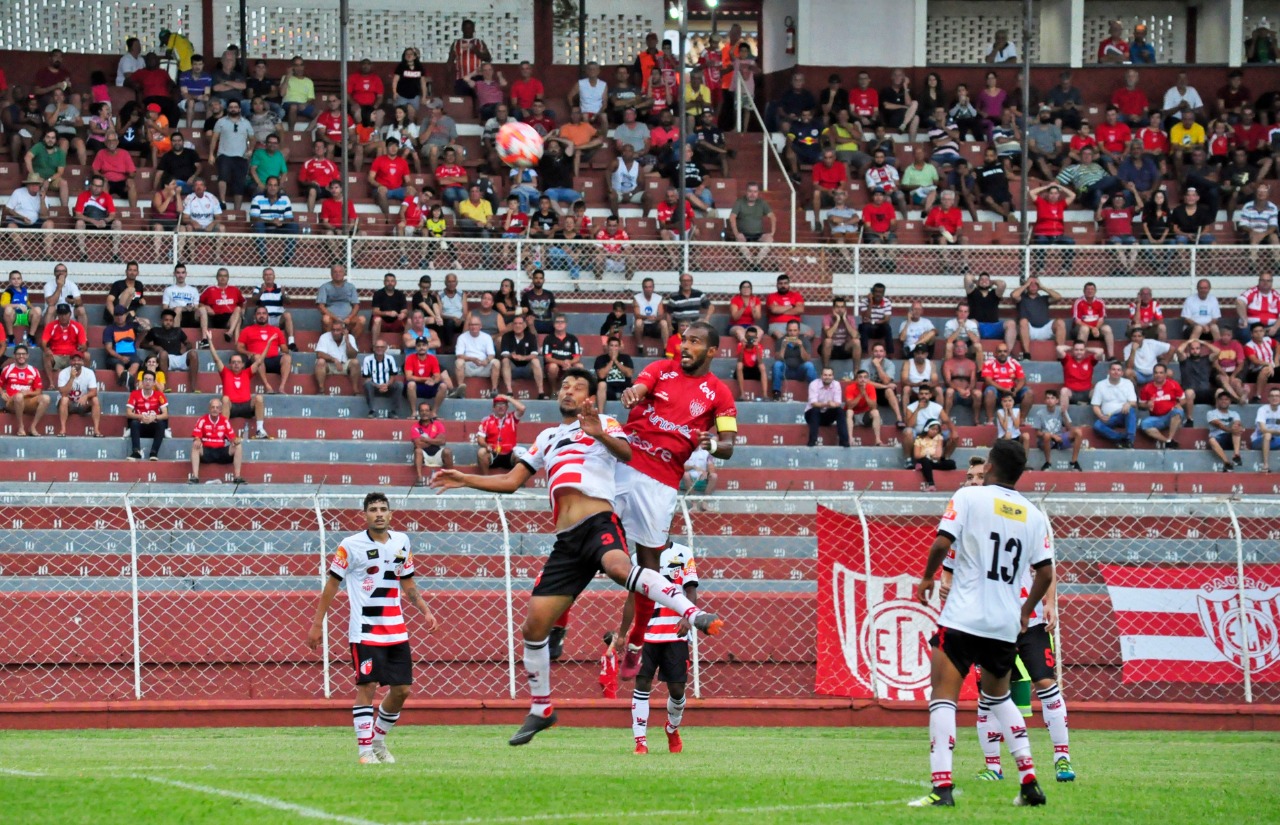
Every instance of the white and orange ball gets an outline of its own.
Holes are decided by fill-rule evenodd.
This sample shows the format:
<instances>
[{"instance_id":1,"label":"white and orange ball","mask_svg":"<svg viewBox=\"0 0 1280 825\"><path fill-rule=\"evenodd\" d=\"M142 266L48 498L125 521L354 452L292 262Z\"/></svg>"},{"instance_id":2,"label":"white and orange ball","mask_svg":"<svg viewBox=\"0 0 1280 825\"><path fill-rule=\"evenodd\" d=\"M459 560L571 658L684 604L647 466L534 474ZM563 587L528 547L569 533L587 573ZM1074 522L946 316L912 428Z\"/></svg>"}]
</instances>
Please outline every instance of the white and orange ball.
<instances>
[{"instance_id":1,"label":"white and orange ball","mask_svg":"<svg viewBox=\"0 0 1280 825\"><path fill-rule=\"evenodd\" d=\"M543 139L533 127L524 123L514 122L505 124L499 129L496 139L496 149L502 161L512 167L525 168L537 165L542 156L544 143Z\"/></svg>"}]
</instances>

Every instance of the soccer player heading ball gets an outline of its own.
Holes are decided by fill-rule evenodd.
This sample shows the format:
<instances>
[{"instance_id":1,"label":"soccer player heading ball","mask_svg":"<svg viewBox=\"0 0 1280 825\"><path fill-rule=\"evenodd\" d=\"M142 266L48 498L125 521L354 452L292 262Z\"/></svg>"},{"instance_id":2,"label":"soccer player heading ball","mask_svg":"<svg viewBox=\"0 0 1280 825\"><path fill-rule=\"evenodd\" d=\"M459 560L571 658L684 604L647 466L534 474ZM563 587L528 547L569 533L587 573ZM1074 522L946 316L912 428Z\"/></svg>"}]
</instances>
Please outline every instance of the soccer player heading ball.
<instances>
[{"instance_id":1,"label":"soccer player heading ball","mask_svg":"<svg viewBox=\"0 0 1280 825\"><path fill-rule=\"evenodd\" d=\"M421 612L428 632L434 632L438 624L413 582L414 568L408 535L390 530L391 512L387 497L378 491L367 494L363 503L367 531L346 537L339 544L329 567L329 576L322 591L306 642L314 652L323 641L323 619L340 587L345 582L350 608L349 638L356 677L356 702L352 712L360 764L396 762L386 747L385 738L399 718L412 684L412 658L402 608L402 598ZM391 687L378 708L375 721L373 702L378 685Z\"/></svg>"},{"instance_id":2,"label":"soccer player heading ball","mask_svg":"<svg viewBox=\"0 0 1280 825\"><path fill-rule=\"evenodd\" d=\"M1054 581L1053 555L1044 514L1014 488L1026 466L1026 452L1020 442L999 440L988 455L983 486L963 487L954 494L940 522L916 595L921 604L928 604L934 593L935 578L949 552L955 547L951 590L940 615L933 648L929 733L933 792L912 805L954 806L952 766L956 729L956 704L963 681L973 665L981 667L980 695L1016 762L1021 784L1015 805L1043 805L1046 799L1036 779L1026 726L1010 694L1010 676L1018 652L1017 641ZM1022 599L1024 567L1035 570L1027 596Z\"/></svg>"},{"instance_id":3,"label":"soccer player heading ball","mask_svg":"<svg viewBox=\"0 0 1280 825\"><path fill-rule=\"evenodd\" d=\"M521 630L524 641L524 663L532 699L530 712L520 729L509 740L510 745L523 745L557 720L550 696L551 659L547 641L554 623L600 571L628 590L663 604L700 631L713 635L719 632L723 624L716 616L699 610L677 586L654 570L632 565L618 516L614 512L616 463L633 459L632 440L616 420L595 410L596 375L582 368L566 369L557 398L563 423L543 431L513 469L501 476L468 475L456 470L441 470L430 483L440 491L465 487L495 493L514 493L542 469L546 470L556 532L556 542L533 587L532 596Z\"/></svg>"}]
</instances>

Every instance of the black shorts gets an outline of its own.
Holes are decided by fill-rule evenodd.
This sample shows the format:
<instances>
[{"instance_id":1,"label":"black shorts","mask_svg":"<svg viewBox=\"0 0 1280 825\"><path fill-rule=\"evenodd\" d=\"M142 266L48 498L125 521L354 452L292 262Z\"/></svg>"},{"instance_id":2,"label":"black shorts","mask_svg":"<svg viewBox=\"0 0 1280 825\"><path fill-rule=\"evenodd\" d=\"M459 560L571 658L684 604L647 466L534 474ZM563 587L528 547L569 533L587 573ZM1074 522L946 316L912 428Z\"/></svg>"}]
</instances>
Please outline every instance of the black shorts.
<instances>
[{"instance_id":1,"label":"black shorts","mask_svg":"<svg viewBox=\"0 0 1280 825\"><path fill-rule=\"evenodd\" d=\"M644 322L642 326L642 336L646 338L661 338L661 329L659 323L655 321L653 322Z\"/></svg>"},{"instance_id":2,"label":"black shorts","mask_svg":"<svg viewBox=\"0 0 1280 825\"><path fill-rule=\"evenodd\" d=\"M1026 632L1020 634L1016 644L1019 663L1019 673L1034 682L1056 679L1055 668L1056 662L1052 638L1044 624L1029 627Z\"/></svg>"},{"instance_id":3,"label":"black shorts","mask_svg":"<svg viewBox=\"0 0 1280 825\"><path fill-rule=\"evenodd\" d=\"M281 369L281 356L277 355L272 357L265 357L263 360L263 364L266 371L273 374L279 374Z\"/></svg>"},{"instance_id":4,"label":"black shorts","mask_svg":"<svg viewBox=\"0 0 1280 825\"><path fill-rule=\"evenodd\" d=\"M762 375L760 365L752 366L743 365L742 372L744 380L762 380Z\"/></svg>"},{"instance_id":5,"label":"black shorts","mask_svg":"<svg viewBox=\"0 0 1280 825\"><path fill-rule=\"evenodd\" d=\"M254 413L253 404L250 402L243 402L239 403L232 403L227 414L228 418L254 418Z\"/></svg>"},{"instance_id":6,"label":"black shorts","mask_svg":"<svg viewBox=\"0 0 1280 825\"><path fill-rule=\"evenodd\" d=\"M490 469L501 469L510 470L514 468L515 457L513 453L497 454L490 452Z\"/></svg>"},{"instance_id":7,"label":"black shorts","mask_svg":"<svg viewBox=\"0 0 1280 825\"><path fill-rule=\"evenodd\" d=\"M676 642L644 643L641 666L637 674L637 679L653 679L656 675L659 681L666 683L677 683L682 684L686 682L689 664L689 644L686 640Z\"/></svg>"},{"instance_id":8,"label":"black shorts","mask_svg":"<svg viewBox=\"0 0 1280 825\"><path fill-rule=\"evenodd\" d=\"M357 684L376 683L387 686L412 684L412 659L408 641L390 645L374 645L358 643L352 643L351 647L353 666L355 670Z\"/></svg>"},{"instance_id":9,"label":"black shorts","mask_svg":"<svg viewBox=\"0 0 1280 825\"><path fill-rule=\"evenodd\" d=\"M977 636L939 625L937 632L930 640L931 646L937 647L950 659L962 676L966 676L975 664L985 672L999 679L1013 671L1018 654L1018 644Z\"/></svg>"},{"instance_id":10,"label":"black shorts","mask_svg":"<svg viewBox=\"0 0 1280 825\"><path fill-rule=\"evenodd\" d=\"M602 558L608 552L615 549L628 552L625 537L619 520L613 512L602 512L591 516L565 532L558 534L553 549L535 583L532 592L533 596L578 596L590 583L597 573L602 571Z\"/></svg>"},{"instance_id":11,"label":"black shorts","mask_svg":"<svg viewBox=\"0 0 1280 825\"><path fill-rule=\"evenodd\" d=\"M108 193L114 197L123 198L127 199L128 195L128 179L117 181L107 181L106 186Z\"/></svg>"},{"instance_id":12,"label":"black shorts","mask_svg":"<svg viewBox=\"0 0 1280 825\"><path fill-rule=\"evenodd\" d=\"M853 357L853 351L850 345L848 344L842 347L833 347L830 354L831 360L851 360Z\"/></svg>"},{"instance_id":13,"label":"black shorts","mask_svg":"<svg viewBox=\"0 0 1280 825\"><path fill-rule=\"evenodd\" d=\"M405 392L407 397L409 385L411 384L415 386L415 395L420 400L434 399L438 393L442 384L441 382L431 383L420 381L409 380L405 382Z\"/></svg>"},{"instance_id":14,"label":"black shorts","mask_svg":"<svg viewBox=\"0 0 1280 825\"><path fill-rule=\"evenodd\" d=\"M205 464L232 464L234 460L230 448L225 446L215 448L207 447L203 447L201 453L201 462Z\"/></svg>"},{"instance_id":15,"label":"black shorts","mask_svg":"<svg viewBox=\"0 0 1280 825\"><path fill-rule=\"evenodd\" d=\"M232 313L216 313L210 312L208 315L208 328L215 329L225 330L229 328Z\"/></svg>"},{"instance_id":16,"label":"black shorts","mask_svg":"<svg viewBox=\"0 0 1280 825\"><path fill-rule=\"evenodd\" d=\"M606 396L607 400L616 400L620 399L621 395L631 384L628 382L605 382L606 390Z\"/></svg>"}]
</instances>

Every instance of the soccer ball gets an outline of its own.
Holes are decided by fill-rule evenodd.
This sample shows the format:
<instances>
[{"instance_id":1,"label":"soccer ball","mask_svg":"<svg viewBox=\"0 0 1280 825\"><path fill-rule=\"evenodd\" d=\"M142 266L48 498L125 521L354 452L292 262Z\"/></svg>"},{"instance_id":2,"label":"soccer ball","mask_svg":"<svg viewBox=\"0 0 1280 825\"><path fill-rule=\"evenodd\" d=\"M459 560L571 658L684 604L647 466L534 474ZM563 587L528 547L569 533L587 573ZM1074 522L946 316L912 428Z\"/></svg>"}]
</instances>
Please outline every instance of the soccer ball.
<instances>
[{"instance_id":1,"label":"soccer ball","mask_svg":"<svg viewBox=\"0 0 1280 825\"><path fill-rule=\"evenodd\" d=\"M543 154L543 139L534 128L524 123L506 123L499 129L496 139L496 149L502 161L512 167L524 168L536 165Z\"/></svg>"}]
</instances>

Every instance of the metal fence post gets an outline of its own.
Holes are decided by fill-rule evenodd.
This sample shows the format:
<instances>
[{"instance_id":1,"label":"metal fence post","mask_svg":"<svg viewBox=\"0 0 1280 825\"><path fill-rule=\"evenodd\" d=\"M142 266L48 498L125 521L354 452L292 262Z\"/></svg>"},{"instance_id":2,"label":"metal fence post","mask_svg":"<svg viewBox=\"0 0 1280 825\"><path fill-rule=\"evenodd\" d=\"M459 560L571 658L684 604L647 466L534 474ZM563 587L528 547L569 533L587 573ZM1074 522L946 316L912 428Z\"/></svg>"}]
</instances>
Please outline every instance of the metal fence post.
<instances>
[{"instance_id":1,"label":"metal fence post","mask_svg":"<svg viewBox=\"0 0 1280 825\"><path fill-rule=\"evenodd\" d=\"M1246 604L1243 550L1243 538L1236 511L1231 500L1226 498L1225 503L1230 519L1236 547L1236 563L1238 610L1237 619L1240 639L1244 694L1246 703L1253 703L1250 643L1251 623L1245 609Z\"/></svg>"},{"instance_id":2,"label":"metal fence post","mask_svg":"<svg viewBox=\"0 0 1280 825\"><path fill-rule=\"evenodd\" d=\"M345 265L349 275L354 269L354 257L353 252L354 240L349 234L344 240Z\"/></svg>"},{"instance_id":3,"label":"metal fence post","mask_svg":"<svg viewBox=\"0 0 1280 825\"><path fill-rule=\"evenodd\" d=\"M140 633L140 613L138 571L139 560L137 542L137 523L128 494L123 497L123 502L126 518L129 525L130 548L131 597L134 686L135 699L141 700L141 656Z\"/></svg>"},{"instance_id":4,"label":"metal fence post","mask_svg":"<svg viewBox=\"0 0 1280 825\"><path fill-rule=\"evenodd\" d=\"M327 546L327 532L319 497L313 495L312 500L314 512L317 520L319 567L318 572L323 586L326 574ZM327 611L322 620L322 669L323 693L325 698L332 698L330 663L329 626Z\"/></svg>"},{"instance_id":5,"label":"metal fence post","mask_svg":"<svg viewBox=\"0 0 1280 825\"><path fill-rule=\"evenodd\" d=\"M1197 245L1193 244L1189 246L1190 255L1189 272L1191 284L1191 292L1195 293L1195 286L1197 279L1198 255L1198 250Z\"/></svg>"},{"instance_id":6,"label":"metal fence post","mask_svg":"<svg viewBox=\"0 0 1280 825\"><path fill-rule=\"evenodd\" d=\"M690 640L690 657L692 665L692 687L694 698L702 698L700 679L700 660L698 648L698 635L695 631L689 634ZM694 544L694 534L692 522L686 496L681 496L679 500L681 512L685 525L685 537L688 545L695 558L697 554Z\"/></svg>"},{"instance_id":7,"label":"metal fence post","mask_svg":"<svg viewBox=\"0 0 1280 825\"><path fill-rule=\"evenodd\" d=\"M862 503L862 496L860 495L854 498L855 511L861 526L864 551L864 573L868 583L872 581L872 568L870 548L870 535L869 524ZM884 698L875 665L869 667L869 673L872 686L873 696L877 701ZM874 606L871 601L871 588L867 586L864 590L864 597L866 601L866 616L870 618Z\"/></svg>"},{"instance_id":8,"label":"metal fence post","mask_svg":"<svg viewBox=\"0 0 1280 825\"><path fill-rule=\"evenodd\" d=\"M511 546L509 525L502 497L494 497L495 504L502 530L503 540L504 580L506 621L508 653L508 664L509 698L516 699L516 653L514 627L513 582L511 563Z\"/></svg>"},{"instance_id":9,"label":"metal fence post","mask_svg":"<svg viewBox=\"0 0 1280 825\"><path fill-rule=\"evenodd\" d=\"M171 237L171 259L170 263L176 266L180 261L180 256L181 252L180 247L179 233L175 230Z\"/></svg>"}]
</instances>

